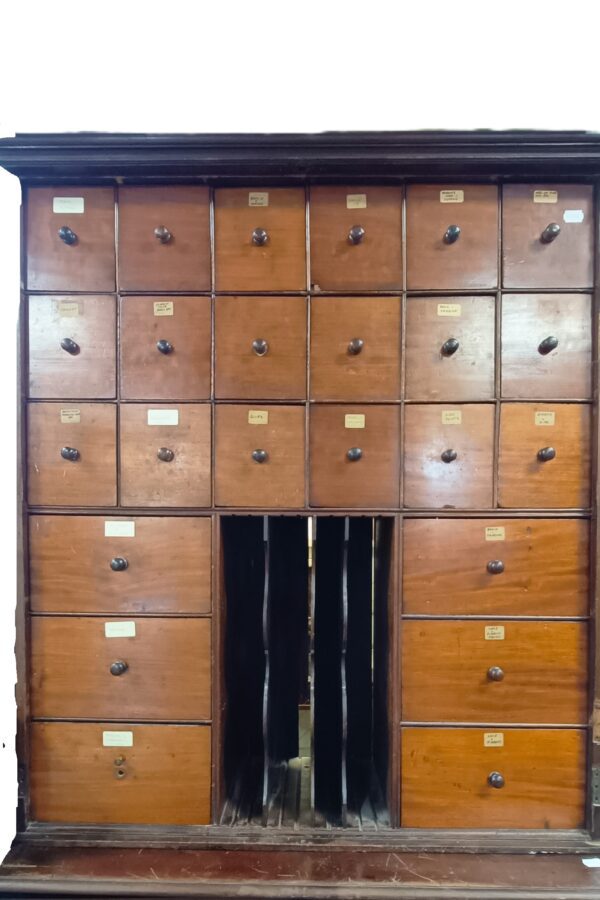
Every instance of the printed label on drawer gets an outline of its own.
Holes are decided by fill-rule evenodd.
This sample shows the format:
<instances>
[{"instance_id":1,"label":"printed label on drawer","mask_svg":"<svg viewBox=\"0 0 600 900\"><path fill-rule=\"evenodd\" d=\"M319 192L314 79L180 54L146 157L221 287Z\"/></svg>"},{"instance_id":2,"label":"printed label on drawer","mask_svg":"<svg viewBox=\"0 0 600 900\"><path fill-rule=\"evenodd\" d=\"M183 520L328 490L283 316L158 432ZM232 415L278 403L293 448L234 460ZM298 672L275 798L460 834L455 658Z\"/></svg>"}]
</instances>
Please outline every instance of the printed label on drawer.
<instances>
[{"instance_id":1,"label":"printed label on drawer","mask_svg":"<svg viewBox=\"0 0 600 900\"><path fill-rule=\"evenodd\" d=\"M134 621L123 621L121 622L106 622L104 626L105 636L107 638L136 637L136 625Z\"/></svg>"},{"instance_id":2,"label":"printed label on drawer","mask_svg":"<svg viewBox=\"0 0 600 900\"><path fill-rule=\"evenodd\" d=\"M563 211L563 221L567 223L581 224L584 220L584 211L581 209L571 209Z\"/></svg>"},{"instance_id":3,"label":"printed label on drawer","mask_svg":"<svg viewBox=\"0 0 600 900\"><path fill-rule=\"evenodd\" d=\"M367 208L367 194L347 194L346 197L346 205L348 209L362 209Z\"/></svg>"},{"instance_id":4,"label":"printed label on drawer","mask_svg":"<svg viewBox=\"0 0 600 900\"><path fill-rule=\"evenodd\" d=\"M455 303L437 303L437 315L440 317L461 317L461 304Z\"/></svg>"},{"instance_id":5,"label":"printed label on drawer","mask_svg":"<svg viewBox=\"0 0 600 900\"><path fill-rule=\"evenodd\" d=\"M535 417L534 418L536 426L555 426L555 412L551 411L540 411L535 413Z\"/></svg>"},{"instance_id":6,"label":"printed label on drawer","mask_svg":"<svg viewBox=\"0 0 600 900\"><path fill-rule=\"evenodd\" d=\"M176 409L149 409L147 412L147 424L153 426L177 426L179 423L179 411Z\"/></svg>"},{"instance_id":7,"label":"printed label on drawer","mask_svg":"<svg viewBox=\"0 0 600 900\"><path fill-rule=\"evenodd\" d=\"M268 424L269 419L269 415L268 411L260 410L250 410L248 413L248 424L257 425L261 425Z\"/></svg>"},{"instance_id":8,"label":"printed label on drawer","mask_svg":"<svg viewBox=\"0 0 600 900\"><path fill-rule=\"evenodd\" d=\"M483 737L483 741L484 747L504 747L504 733L484 733Z\"/></svg>"},{"instance_id":9,"label":"printed label on drawer","mask_svg":"<svg viewBox=\"0 0 600 900\"><path fill-rule=\"evenodd\" d=\"M104 537L135 537L135 521L105 521L104 526Z\"/></svg>"},{"instance_id":10,"label":"printed label on drawer","mask_svg":"<svg viewBox=\"0 0 600 900\"><path fill-rule=\"evenodd\" d=\"M103 731L103 747L133 747L133 732L129 731Z\"/></svg>"},{"instance_id":11,"label":"printed label on drawer","mask_svg":"<svg viewBox=\"0 0 600 900\"><path fill-rule=\"evenodd\" d=\"M60 317L76 317L80 315L80 305L78 300L59 300L57 303L57 311Z\"/></svg>"},{"instance_id":12,"label":"printed label on drawer","mask_svg":"<svg viewBox=\"0 0 600 900\"><path fill-rule=\"evenodd\" d=\"M464 203L464 190L440 190L440 203Z\"/></svg>"},{"instance_id":13,"label":"printed label on drawer","mask_svg":"<svg viewBox=\"0 0 600 900\"><path fill-rule=\"evenodd\" d=\"M462 425L462 412L459 410L443 410L441 414L441 418L442 424L458 425Z\"/></svg>"},{"instance_id":14,"label":"printed label on drawer","mask_svg":"<svg viewBox=\"0 0 600 900\"><path fill-rule=\"evenodd\" d=\"M174 316L174 305L173 301L158 301L153 303L154 315L155 317L170 316Z\"/></svg>"},{"instance_id":15,"label":"printed label on drawer","mask_svg":"<svg viewBox=\"0 0 600 900\"><path fill-rule=\"evenodd\" d=\"M365 414L345 414L345 428L350 429L364 429L366 425L366 418Z\"/></svg>"},{"instance_id":16,"label":"printed label on drawer","mask_svg":"<svg viewBox=\"0 0 600 900\"><path fill-rule=\"evenodd\" d=\"M269 207L269 192L250 192L248 196L248 205L251 207Z\"/></svg>"},{"instance_id":17,"label":"printed label on drawer","mask_svg":"<svg viewBox=\"0 0 600 900\"><path fill-rule=\"evenodd\" d=\"M505 541L505 526L490 526L485 528L485 541Z\"/></svg>"},{"instance_id":18,"label":"printed label on drawer","mask_svg":"<svg viewBox=\"0 0 600 900\"><path fill-rule=\"evenodd\" d=\"M484 634L485 640L505 640L505 626L494 625L492 626L485 626L484 630Z\"/></svg>"},{"instance_id":19,"label":"printed label on drawer","mask_svg":"<svg viewBox=\"0 0 600 900\"><path fill-rule=\"evenodd\" d=\"M551 190L535 190L533 193L533 203L549 203L554 204L558 202L558 192Z\"/></svg>"},{"instance_id":20,"label":"printed label on drawer","mask_svg":"<svg viewBox=\"0 0 600 900\"><path fill-rule=\"evenodd\" d=\"M83 197L53 197L53 213L58 214L83 214L84 210L85 202Z\"/></svg>"},{"instance_id":21,"label":"printed label on drawer","mask_svg":"<svg viewBox=\"0 0 600 900\"><path fill-rule=\"evenodd\" d=\"M80 413L80 409L76 408L61 408L60 413L60 419L61 423L65 424L80 423L81 419Z\"/></svg>"}]
</instances>

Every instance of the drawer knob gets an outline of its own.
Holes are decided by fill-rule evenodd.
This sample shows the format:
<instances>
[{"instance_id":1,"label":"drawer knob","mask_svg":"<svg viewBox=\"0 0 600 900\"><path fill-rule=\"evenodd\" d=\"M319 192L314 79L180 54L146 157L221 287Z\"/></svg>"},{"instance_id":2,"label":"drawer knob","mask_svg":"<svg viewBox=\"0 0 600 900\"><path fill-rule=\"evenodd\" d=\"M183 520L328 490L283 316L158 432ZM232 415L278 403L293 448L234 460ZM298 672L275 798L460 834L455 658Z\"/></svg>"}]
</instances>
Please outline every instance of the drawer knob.
<instances>
[{"instance_id":1,"label":"drawer knob","mask_svg":"<svg viewBox=\"0 0 600 900\"><path fill-rule=\"evenodd\" d=\"M552 447L546 447L539 450L537 454L538 461L544 462L553 460L556 456L556 450Z\"/></svg>"},{"instance_id":2,"label":"drawer knob","mask_svg":"<svg viewBox=\"0 0 600 900\"><path fill-rule=\"evenodd\" d=\"M461 233L461 227L455 224L451 224L447 229L444 235L443 241L447 244L452 244L456 242L459 238Z\"/></svg>"},{"instance_id":3,"label":"drawer knob","mask_svg":"<svg viewBox=\"0 0 600 900\"><path fill-rule=\"evenodd\" d=\"M128 665L126 661L120 660L115 660L110 666L110 673L114 676L119 676L123 674L128 670Z\"/></svg>"},{"instance_id":4,"label":"drawer knob","mask_svg":"<svg viewBox=\"0 0 600 900\"><path fill-rule=\"evenodd\" d=\"M541 242L547 244L553 242L557 238L561 231L559 223L550 223L543 231L540 238Z\"/></svg>"},{"instance_id":5,"label":"drawer knob","mask_svg":"<svg viewBox=\"0 0 600 900\"><path fill-rule=\"evenodd\" d=\"M488 680L495 682L501 682L504 678L504 673L501 667L493 666L488 669L487 674Z\"/></svg>"},{"instance_id":6,"label":"drawer knob","mask_svg":"<svg viewBox=\"0 0 600 900\"><path fill-rule=\"evenodd\" d=\"M161 447L157 452L157 456L160 461L169 462L173 460L175 455L173 451L169 448Z\"/></svg>"},{"instance_id":7,"label":"drawer knob","mask_svg":"<svg viewBox=\"0 0 600 900\"><path fill-rule=\"evenodd\" d=\"M171 241L172 237L172 233L164 225L160 225L154 229L154 234L156 238L161 244L165 244Z\"/></svg>"},{"instance_id":8,"label":"drawer knob","mask_svg":"<svg viewBox=\"0 0 600 900\"><path fill-rule=\"evenodd\" d=\"M60 345L63 350L72 355L77 355L80 351L80 346L74 341L70 338L64 338L60 341Z\"/></svg>"},{"instance_id":9,"label":"drawer knob","mask_svg":"<svg viewBox=\"0 0 600 900\"><path fill-rule=\"evenodd\" d=\"M120 767L124 765L127 759L123 756L119 756L114 759L114 765L118 767Z\"/></svg>"},{"instance_id":10,"label":"drawer knob","mask_svg":"<svg viewBox=\"0 0 600 900\"><path fill-rule=\"evenodd\" d=\"M349 355L356 355L360 354L364 346L364 341L359 338L354 338L349 342L347 350Z\"/></svg>"},{"instance_id":11,"label":"drawer knob","mask_svg":"<svg viewBox=\"0 0 600 900\"><path fill-rule=\"evenodd\" d=\"M268 452L263 449L255 449L252 453L252 458L255 462L259 463L263 463L268 460Z\"/></svg>"},{"instance_id":12,"label":"drawer knob","mask_svg":"<svg viewBox=\"0 0 600 900\"><path fill-rule=\"evenodd\" d=\"M441 458L444 463L450 463L456 460L458 455L454 449L447 449L441 453Z\"/></svg>"},{"instance_id":13,"label":"drawer knob","mask_svg":"<svg viewBox=\"0 0 600 900\"><path fill-rule=\"evenodd\" d=\"M500 773L495 771L490 773L488 777L488 783L491 787L499 789L505 787L505 781L504 776Z\"/></svg>"},{"instance_id":14,"label":"drawer knob","mask_svg":"<svg viewBox=\"0 0 600 900\"><path fill-rule=\"evenodd\" d=\"M63 226L58 230L58 234L61 241L67 245L73 245L77 243L78 239L77 235L69 226Z\"/></svg>"},{"instance_id":15,"label":"drawer knob","mask_svg":"<svg viewBox=\"0 0 600 900\"><path fill-rule=\"evenodd\" d=\"M159 352L165 355L170 354L173 350L173 345L167 340L162 339L158 341L156 345Z\"/></svg>"},{"instance_id":16,"label":"drawer knob","mask_svg":"<svg viewBox=\"0 0 600 900\"><path fill-rule=\"evenodd\" d=\"M441 352L443 356L448 357L452 356L459 348L459 341L454 338L450 338L445 341L441 348Z\"/></svg>"},{"instance_id":17,"label":"drawer knob","mask_svg":"<svg viewBox=\"0 0 600 900\"><path fill-rule=\"evenodd\" d=\"M348 242L353 245L356 245L362 242L365 236L365 229L359 225L354 225L350 230L348 236Z\"/></svg>"},{"instance_id":18,"label":"drawer knob","mask_svg":"<svg viewBox=\"0 0 600 900\"><path fill-rule=\"evenodd\" d=\"M363 453L361 448L357 447L353 447L348 450L346 454L348 461L359 461L362 457Z\"/></svg>"},{"instance_id":19,"label":"drawer knob","mask_svg":"<svg viewBox=\"0 0 600 900\"><path fill-rule=\"evenodd\" d=\"M542 340L538 347L538 352L542 355L546 355L558 347L559 341L557 337L553 336L549 336Z\"/></svg>"},{"instance_id":20,"label":"drawer knob","mask_svg":"<svg viewBox=\"0 0 600 900\"><path fill-rule=\"evenodd\" d=\"M502 560L492 560L488 562L486 567L489 574L494 575L501 574L505 571L505 566Z\"/></svg>"},{"instance_id":21,"label":"drawer knob","mask_svg":"<svg viewBox=\"0 0 600 900\"><path fill-rule=\"evenodd\" d=\"M73 462L77 461L80 457L80 453L76 448L68 447L63 447L61 450L61 457L66 460Z\"/></svg>"},{"instance_id":22,"label":"drawer knob","mask_svg":"<svg viewBox=\"0 0 600 900\"><path fill-rule=\"evenodd\" d=\"M119 768L115 770L115 777L120 780L126 777L126 773L124 769Z\"/></svg>"},{"instance_id":23,"label":"drawer knob","mask_svg":"<svg viewBox=\"0 0 600 900\"><path fill-rule=\"evenodd\" d=\"M268 353L269 345L267 341L263 339L255 339L252 343L252 348L256 355L260 357L264 356Z\"/></svg>"},{"instance_id":24,"label":"drawer knob","mask_svg":"<svg viewBox=\"0 0 600 900\"><path fill-rule=\"evenodd\" d=\"M127 559L120 557L116 557L111 560L110 567L113 571L117 572L126 570L128 567L128 563Z\"/></svg>"},{"instance_id":25,"label":"drawer knob","mask_svg":"<svg viewBox=\"0 0 600 900\"><path fill-rule=\"evenodd\" d=\"M263 246L267 243L269 238L268 234L266 230L262 228L255 228L252 234L252 243L256 246Z\"/></svg>"}]
</instances>

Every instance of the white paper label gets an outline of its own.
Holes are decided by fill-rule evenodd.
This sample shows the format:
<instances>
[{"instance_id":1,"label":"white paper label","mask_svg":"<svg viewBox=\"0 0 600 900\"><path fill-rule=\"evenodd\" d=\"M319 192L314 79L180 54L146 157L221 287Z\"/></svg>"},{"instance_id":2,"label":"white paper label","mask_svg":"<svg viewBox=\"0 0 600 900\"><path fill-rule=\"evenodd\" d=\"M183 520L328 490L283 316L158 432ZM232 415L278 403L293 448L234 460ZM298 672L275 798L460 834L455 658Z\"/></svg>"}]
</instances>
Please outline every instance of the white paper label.
<instances>
[{"instance_id":1,"label":"white paper label","mask_svg":"<svg viewBox=\"0 0 600 900\"><path fill-rule=\"evenodd\" d=\"M61 408L60 413L60 420L62 424L67 424L80 423L81 420L80 409L76 408Z\"/></svg>"},{"instance_id":2,"label":"white paper label","mask_svg":"<svg viewBox=\"0 0 600 900\"><path fill-rule=\"evenodd\" d=\"M133 732L129 731L103 731L103 747L133 747Z\"/></svg>"},{"instance_id":3,"label":"white paper label","mask_svg":"<svg viewBox=\"0 0 600 900\"><path fill-rule=\"evenodd\" d=\"M567 223L581 224L584 220L584 211L581 209L571 209L563 211L563 221Z\"/></svg>"},{"instance_id":4,"label":"white paper label","mask_svg":"<svg viewBox=\"0 0 600 900\"><path fill-rule=\"evenodd\" d=\"M485 528L485 540L494 542L495 541L505 541L505 526L489 526Z\"/></svg>"},{"instance_id":5,"label":"white paper label","mask_svg":"<svg viewBox=\"0 0 600 900\"><path fill-rule=\"evenodd\" d=\"M104 526L104 537L135 537L135 521L105 521Z\"/></svg>"},{"instance_id":6,"label":"white paper label","mask_svg":"<svg viewBox=\"0 0 600 900\"><path fill-rule=\"evenodd\" d=\"M130 638L136 636L136 626L134 621L124 621L120 622L106 622L104 628L106 638L120 638L125 637Z\"/></svg>"},{"instance_id":7,"label":"white paper label","mask_svg":"<svg viewBox=\"0 0 600 900\"><path fill-rule=\"evenodd\" d=\"M505 626L493 625L495 626L485 626L484 633L485 640L505 640Z\"/></svg>"},{"instance_id":8,"label":"white paper label","mask_svg":"<svg viewBox=\"0 0 600 900\"><path fill-rule=\"evenodd\" d=\"M464 203L464 190L440 190L440 203Z\"/></svg>"},{"instance_id":9,"label":"white paper label","mask_svg":"<svg viewBox=\"0 0 600 900\"><path fill-rule=\"evenodd\" d=\"M596 857L597 858L582 858L583 865L589 868L600 868L600 858Z\"/></svg>"},{"instance_id":10,"label":"white paper label","mask_svg":"<svg viewBox=\"0 0 600 900\"><path fill-rule=\"evenodd\" d=\"M461 317L461 304L453 303L437 303L437 315L440 317Z\"/></svg>"},{"instance_id":11,"label":"white paper label","mask_svg":"<svg viewBox=\"0 0 600 900\"><path fill-rule=\"evenodd\" d=\"M484 733L483 740L484 747L504 747L504 733Z\"/></svg>"},{"instance_id":12,"label":"white paper label","mask_svg":"<svg viewBox=\"0 0 600 900\"><path fill-rule=\"evenodd\" d=\"M269 207L269 192L249 192L248 199L248 205L251 207Z\"/></svg>"},{"instance_id":13,"label":"white paper label","mask_svg":"<svg viewBox=\"0 0 600 900\"><path fill-rule=\"evenodd\" d=\"M444 410L441 414L441 418L442 424L451 425L462 425L462 411L458 410Z\"/></svg>"},{"instance_id":14,"label":"white paper label","mask_svg":"<svg viewBox=\"0 0 600 900\"><path fill-rule=\"evenodd\" d=\"M248 424L259 425L268 424L269 416L268 411L260 410L250 410L248 413Z\"/></svg>"},{"instance_id":15,"label":"white paper label","mask_svg":"<svg viewBox=\"0 0 600 900\"><path fill-rule=\"evenodd\" d=\"M534 421L536 426L555 426L555 412L551 411L540 411L535 413Z\"/></svg>"},{"instance_id":16,"label":"white paper label","mask_svg":"<svg viewBox=\"0 0 600 900\"><path fill-rule=\"evenodd\" d=\"M350 429L364 429L366 425L366 418L365 414L345 414L345 428Z\"/></svg>"},{"instance_id":17,"label":"white paper label","mask_svg":"<svg viewBox=\"0 0 600 900\"><path fill-rule=\"evenodd\" d=\"M58 214L83 214L85 202L83 197L53 197L53 213Z\"/></svg>"},{"instance_id":18,"label":"white paper label","mask_svg":"<svg viewBox=\"0 0 600 900\"><path fill-rule=\"evenodd\" d=\"M174 305L173 301L158 301L153 303L154 317L170 316L174 316Z\"/></svg>"},{"instance_id":19,"label":"white paper label","mask_svg":"<svg viewBox=\"0 0 600 900\"><path fill-rule=\"evenodd\" d=\"M177 426L179 423L179 411L176 409L149 409L147 412L147 424L152 426L156 425L161 426Z\"/></svg>"},{"instance_id":20,"label":"white paper label","mask_svg":"<svg viewBox=\"0 0 600 900\"><path fill-rule=\"evenodd\" d=\"M362 209L367 208L367 194L347 194L346 197L346 205L348 209Z\"/></svg>"},{"instance_id":21,"label":"white paper label","mask_svg":"<svg viewBox=\"0 0 600 900\"><path fill-rule=\"evenodd\" d=\"M547 203L556 204L558 201L558 192L551 190L535 190L533 193L533 203Z\"/></svg>"}]
</instances>

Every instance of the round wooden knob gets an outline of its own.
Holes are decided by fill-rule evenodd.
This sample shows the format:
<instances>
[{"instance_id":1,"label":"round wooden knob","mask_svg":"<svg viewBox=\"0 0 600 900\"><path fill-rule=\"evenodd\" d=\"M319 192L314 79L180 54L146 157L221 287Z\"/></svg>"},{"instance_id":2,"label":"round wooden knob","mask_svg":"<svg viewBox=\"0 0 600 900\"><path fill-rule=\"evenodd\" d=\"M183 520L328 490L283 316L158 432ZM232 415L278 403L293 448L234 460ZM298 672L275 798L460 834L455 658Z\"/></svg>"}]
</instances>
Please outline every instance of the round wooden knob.
<instances>
[{"instance_id":1,"label":"round wooden knob","mask_svg":"<svg viewBox=\"0 0 600 900\"><path fill-rule=\"evenodd\" d=\"M365 236L365 229L359 225L354 225L350 230L348 236L348 242L353 245L356 245L362 242Z\"/></svg>"},{"instance_id":2,"label":"round wooden knob","mask_svg":"<svg viewBox=\"0 0 600 900\"><path fill-rule=\"evenodd\" d=\"M547 244L552 242L559 236L561 229L559 223L550 223L543 231L540 237L541 242Z\"/></svg>"},{"instance_id":3,"label":"round wooden knob","mask_svg":"<svg viewBox=\"0 0 600 900\"><path fill-rule=\"evenodd\" d=\"M544 462L553 460L556 456L556 450L552 447L546 447L539 450L537 454L538 461Z\"/></svg>"},{"instance_id":4,"label":"round wooden knob","mask_svg":"<svg viewBox=\"0 0 600 900\"><path fill-rule=\"evenodd\" d=\"M495 666L491 666L487 672L487 676L489 680L495 682L501 682L504 678L504 673L501 667Z\"/></svg>"},{"instance_id":5,"label":"round wooden knob","mask_svg":"<svg viewBox=\"0 0 600 900\"><path fill-rule=\"evenodd\" d=\"M255 449L252 453L252 457L255 462L259 463L263 463L268 460L268 452L263 449Z\"/></svg>"},{"instance_id":6,"label":"round wooden knob","mask_svg":"<svg viewBox=\"0 0 600 900\"><path fill-rule=\"evenodd\" d=\"M488 777L488 783L491 787L499 789L505 787L505 780L502 774L495 771L490 773Z\"/></svg>"},{"instance_id":7,"label":"round wooden knob","mask_svg":"<svg viewBox=\"0 0 600 900\"><path fill-rule=\"evenodd\" d=\"M127 559L120 557L116 557L111 560L110 567L113 571L117 572L126 570L128 567L128 563Z\"/></svg>"},{"instance_id":8,"label":"round wooden knob","mask_svg":"<svg viewBox=\"0 0 600 900\"><path fill-rule=\"evenodd\" d=\"M267 354L269 349L269 345L267 341L263 339L255 339L252 343L252 348L256 355L262 357Z\"/></svg>"},{"instance_id":9,"label":"round wooden knob","mask_svg":"<svg viewBox=\"0 0 600 900\"><path fill-rule=\"evenodd\" d=\"M349 355L356 355L360 354L364 346L364 341L359 338L354 338L349 342L348 346L347 351Z\"/></svg>"},{"instance_id":10,"label":"round wooden knob","mask_svg":"<svg viewBox=\"0 0 600 900\"><path fill-rule=\"evenodd\" d=\"M558 339L554 336L549 336L542 340L538 346L538 352L542 355L546 355L557 348L559 343Z\"/></svg>"},{"instance_id":11,"label":"round wooden knob","mask_svg":"<svg viewBox=\"0 0 600 900\"><path fill-rule=\"evenodd\" d=\"M70 338L64 338L60 341L60 345L63 350L72 355L77 355L80 351L80 347L75 341Z\"/></svg>"},{"instance_id":12,"label":"round wooden knob","mask_svg":"<svg viewBox=\"0 0 600 900\"><path fill-rule=\"evenodd\" d=\"M114 676L119 676L123 674L128 670L128 665L126 661L118 660L113 662L110 666L110 673Z\"/></svg>"},{"instance_id":13,"label":"round wooden knob","mask_svg":"<svg viewBox=\"0 0 600 900\"><path fill-rule=\"evenodd\" d=\"M171 449L162 447L157 452L157 456L160 461L171 462L174 458L175 454Z\"/></svg>"},{"instance_id":14,"label":"round wooden knob","mask_svg":"<svg viewBox=\"0 0 600 900\"><path fill-rule=\"evenodd\" d=\"M505 566L502 560L492 560L488 562L486 567L489 574L494 575L501 574L505 571Z\"/></svg>"},{"instance_id":15,"label":"round wooden knob","mask_svg":"<svg viewBox=\"0 0 600 900\"><path fill-rule=\"evenodd\" d=\"M162 339L157 341L156 345L159 352L165 355L170 354L173 350L173 345L167 340Z\"/></svg>"},{"instance_id":16,"label":"round wooden knob","mask_svg":"<svg viewBox=\"0 0 600 900\"><path fill-rule=\"evenodd\" d=\"M447 244L453 244L459 239L461 232L460 226L453 224L448 227L444 235L443 241Z\"/></svg>"},{"instance_id":17,"label":"round wooden knob","mask_svg":"<svg viewBox=\"0 0 600 900\"><path fill-rule=\"evenodd\" d=\"M74 462L79 460L80 456L79 452L76 448L68 447L63 447L61 450L61 457L68 461Z\"/></svg>"},{"instance_id":18,"label":"round wooden knob","mask_svg":"<svg viewBox=\"0 0 600 900\"><path fill-rule=\"evenodd\" d=\"M72 245L76 244L78 239L77 235L70 227L66 226L61 226L58 231L58 235L61 241L67 245Z\"/></svg>"},{"instance_id":19,"label":"round wooden knob","mask_svg":"<svg viewBox=\"0 0 600 900\"><path fill-rule=\"evenodd\" d=\"M458 455L454 449L446 449L441 453L441 458L444 463L450 463L456 460Z\"/></svg>"},{"instance_id":20,"label":"round wooden knob","mask_svg":"<svg viewBox=\"0 0 600 900\"><path fill-rule=\"evenodd\" d=\"M252 234L252 243L256 246L263 246L267 243L269 238L268 234L266 230L262 228L255 228Z\"/></svg>"},{"instance_id":21,"label":"round wooden knob","mask_svg":"<svg viewBox=\"0 0 600 900\"><path fill-rule=\"evenodd\" d=\"M172 233L164 225L160 225L154 229L154 235L161 244L165 244L171 241L172 237Z\"/></svg>"},{"instance_id":22,"label":"round wooden knob","mask_svg":"<svg viewBox=\"0 0 600 900\"><path fill-rule=\"evenodd\" d=\"M359 461L362 457L363 453L361 448L357 447L353 447L348 450L346 454L348 461Z\"/></svg>"},{"instance_id":23,"label":"round wooden knob","mask_svg":"<svg viewBox=\"0 0 600 900\"><path fill-rule=\"evenodd\" d=\"M452 356L458 350L460 345L458 340L454 338L448 338L444 343L441 348L441 352L443 356L448 357Z\"/></svg>"}]
</instances>

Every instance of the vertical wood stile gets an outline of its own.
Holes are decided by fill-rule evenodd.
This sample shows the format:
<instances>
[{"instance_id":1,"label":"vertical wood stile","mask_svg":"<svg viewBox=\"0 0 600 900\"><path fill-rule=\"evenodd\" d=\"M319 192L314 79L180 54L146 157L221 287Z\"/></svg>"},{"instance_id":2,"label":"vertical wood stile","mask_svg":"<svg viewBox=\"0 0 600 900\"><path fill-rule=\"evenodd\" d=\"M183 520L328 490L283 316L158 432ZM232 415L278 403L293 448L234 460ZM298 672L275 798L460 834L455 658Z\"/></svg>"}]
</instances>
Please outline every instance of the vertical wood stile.
<instances>
[{"instance_id":1,"label":"vertical wood stile","mask_svg":"<svg viewBox=\"0 0 600 900\"><path fill-rule=\"evenodd\" d=\"M592 515L590 523L590 591L589 668L590 686L589 695L591 727L588 742L588 801L586 813L587 825L594 839L600 838L600 804L594 802L594 773L600 769L600 617L598 613L598 590L600 583L600 530L598 526L598 514L600 506L600 490L598 480L600 469L600 366L599 362L600 342L600 212L598 208L600 197L600 184L596 183L594 193L595 237L594 262L594 286L592 308L592 448Z\"/></svg>"}]
</instances>

